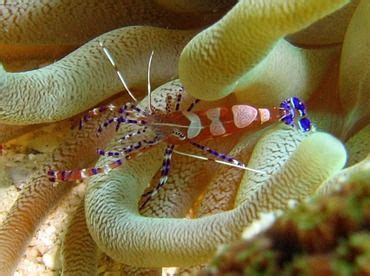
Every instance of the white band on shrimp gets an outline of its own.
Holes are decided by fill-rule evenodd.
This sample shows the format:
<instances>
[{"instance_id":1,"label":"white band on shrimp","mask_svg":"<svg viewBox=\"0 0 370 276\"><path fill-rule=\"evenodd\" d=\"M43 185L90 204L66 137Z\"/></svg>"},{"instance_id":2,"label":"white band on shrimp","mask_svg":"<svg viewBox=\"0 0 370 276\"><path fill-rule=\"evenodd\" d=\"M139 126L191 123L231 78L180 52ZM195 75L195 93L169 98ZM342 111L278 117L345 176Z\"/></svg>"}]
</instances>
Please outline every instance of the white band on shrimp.
<instances>
[{"instance_id":1,"label":"white band on shrimp","mask_svg":"<svg viewBox=\"0 0 370 276\"><path fill-rule=\"evenodd\" d=\"M187 131L187 138L190 139L194 138L197 136L198 136L202 129L202 126L201 121L198 115L192 112L182 111L183 115L191 122Z\"/></svg>"},{"instance_id":2,"label":"white band on shrimp","mask_svg":"<svg viewBox=\"0 0 370 276\"><path fill-rule=\"evenodd\" d=\"M219 108L213 108L208 110L207 110L206 114L208 119L211 121L210 128L210 133L214 136L220 136L226 133L226 130L220 119L221 111L221 109Z\"/></svg>"}]
</instances>

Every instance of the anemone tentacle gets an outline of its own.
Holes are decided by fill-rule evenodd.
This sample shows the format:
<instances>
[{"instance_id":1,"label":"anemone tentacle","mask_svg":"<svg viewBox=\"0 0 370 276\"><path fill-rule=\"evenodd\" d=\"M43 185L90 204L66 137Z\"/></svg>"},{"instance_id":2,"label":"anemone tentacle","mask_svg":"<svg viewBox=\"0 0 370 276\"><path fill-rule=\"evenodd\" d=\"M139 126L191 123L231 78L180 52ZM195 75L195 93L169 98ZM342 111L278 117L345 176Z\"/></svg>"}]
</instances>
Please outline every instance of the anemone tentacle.
<instances>
[{"instance_id":1,"label":"anemone tentacle","mask_svg":"<svg viewBox=\"0 0 370 276\"><path fill-rule=\"evenodd\" d=\"M341 101L347 115L343 129L342 138L346 139L365 125L369 121L370 115L370 111L369 107L370 103L369 97L370 75L370 52L369 48L370 40L368 33L370 26L370 20L369 16L370 10L370 1L366 0L361 0L354 13L351 21L348 27L343 45L341 59L339 84Z\"/></svg>"},{"instance_id":2,"label":"anemone tentacle","mask_svg":"<svg viewBox=\"0 0 370 276\"><path fill-rule=\"evenodd\" d=\"M289 2L281 0L276 1L266 0L260 1L244 0L238 2L223 18L209 28L200 33L188 43L181 54L179 65L179 77L190 94L199 99L215 100L230 94L238 85L244 74L258 64L273 48L282 37L306 27L315 21L331 13L347 4L349 0L327 0L318 2L314 0ZM205 82L204 79L212 79L212 82ZM243 29L238 26L245 26Z\"/></svg>"},{"instance_id":3,"label":"anemone tentacle","mask_svg":"<svg viewBox=\"0 0 370 276\"><path fill-rule=\"evenodd\" d=\"M99 46L99 42L104 42L106 47L110 49L125 75L126 81L132 89L145 91L147 83L147 66L150 53L154 50L155 58L152 65L151 76L152 86L158 86L177 75L177 62L180 51L194 34L194 31L178 31L149 27L136 26L118 29L105 34L91 41L59 61L55 63L37 70L21 73L0 73L0 122L11 124L31 124L61 120L82 112L122 90L122 85L116 76L112 67Z\"/></svg>"},{"instance_id":4,"label":"anemone tentacle","mask_svg":"<svg viewBox=\"0 0 370 276\"><path fill-rule=\"evenodd\" d=\"M197 28L207 25L221 16L233 4L232 0L225 3L219 2L217 10L203 10L199 7L193 6L197 13L185 13L181 11L175 11L159 3L149 0L130 0L116 1L112 0L98 1L51 0L47 2L40 0L33 1L9 1L0 5L0 60L9 62L14 60L31 59L40 59L44 58L51 59L59 58L99 35L124 26L144 25L176 29L184 29Z\"/></svg>"},{"instance_id":5,"label":"anemone tentacle","mask_svg":"<svg viewBox=\"0 0 370 276\"><path fill-rule=\"evenodd\" d=\"M112 135L112 130L108 131L103 135L97 137L95 134L98 123L96 122L87 126L81 131L72 131L72 133L67 134L68 138L61 144L45 162L44 166L40 167L35 173L30 176L24 188L11 208L7 216L0 227L0 271L2 275L11 275L15 268L20 257L39 224L45 217L52 207L56 205L60 199L70 191L74 183L65 183L58 185L53 185L49 180L46 172L50 167L67 168L86 166L97 158L95 147L101 146L111 139ZM78 157L81 155L85 156L83 160Z\"/></svg>"}]
</instances>

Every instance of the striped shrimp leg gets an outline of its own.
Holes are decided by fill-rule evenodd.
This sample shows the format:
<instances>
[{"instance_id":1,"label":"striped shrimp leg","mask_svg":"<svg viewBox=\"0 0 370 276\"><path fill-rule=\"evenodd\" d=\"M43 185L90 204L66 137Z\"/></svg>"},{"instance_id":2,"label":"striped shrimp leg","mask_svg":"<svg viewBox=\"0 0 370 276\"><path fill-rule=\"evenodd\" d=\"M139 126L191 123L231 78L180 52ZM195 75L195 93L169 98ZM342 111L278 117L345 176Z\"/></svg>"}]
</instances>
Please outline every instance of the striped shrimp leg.
<instances>
[{"instance_id":1,"label":"striped shrimp leg","mask_svg":"<svg viewBox=\"0 0 370 276\"><path fill-rule=\"evenodd\" d=\"M135 131L130 132L126 134L119 139L119 142L123 143L125 141L133 137L143 134L145 134L148 128L146 127L141 128L143 129L139 129Z\"/></svg>"},{"instance_id":2,"label":"striped shrimp leg","mask_svg":"<svg viewBox=\"0 0 370 276\"><path fill-rule=\"evenodd\" d=\"M161 140L159 136L155 136L154 138L150 140L144 139L142 140L122 148L120 151L106 151L102 149L98 149L97 152L99 155L106 156L115 157L131 155L133 153L140 151L146 150L146 149L159 143Z\"/></svg>"},{"instance_id":3,"label":"striped shrimp leg","mask_svg":"<svg viewBox=\"0 0 370 276\"><path fill-rule=\"evenodd\" d=\"M140 205L140 209L144 208L146 204L150 201L167 182L170 169L171 160L175 145L171 144L168 144L166 148L162 164L161 173L161 177L159 181L155 187L142 195L142 199L143 197L144 199Z\"/></svg>"},{"instance_id":4,"label":"striped shrimp leg","mask_svg":"<svg viewBox=\"0 0 370 276\"><path fill-rule=\"evenodd\" d=\"M105 129L113 123L115 122L116 124L116 130L120 129L119 128L121 123L134 124L140 125L144 125L147 123L143 120L137 119L136 118L146 118L149 114L145 111L136 106L135 104L129 102L124 105L122 105L119 109L119 116L109 118L100 125L98 129L98 134L99 134ZM133 116L134 118L129 118L126 116Z\"/></svg>"},{"instance_id":5,"label":"striped shrimp leg","mask_svg":"<svg viewBox=\"0 0 370 276\"><path fill-rule=\"evenodd\" d=\"M183 153L184 152L174 151L174 152L178 154L196 158L198 159L210 161L221 164L225 165L230 166L248 171L255 172L253 173L265 174L265 172L260 170L258 170L248 167L242 162L226 154L222 153L219 152L207 146L199 144L194 142L190 142L193 146L214 156L217 159L214 159L196 155Z\"/></svg>"},{"instance_id":6,"label":"striped shrimp leg","mask_svg":"<svg viewBox=\"0 0 370 276\"><path fill-rule=\"evenodd\" d=\"M82 116L79 122L79 129L81 130L86 123L92 119L108 111L114 111L119 109L119 107L112 104L108 104L110 105L104 105L94 108L93 109L88 111L87 113Z\"/></svg>"},{"instance_id":7,"label":"striped shrimp leg","mask_svg":"<svg viewBox=\"0 0 370 276\"><path fill-rule=\"evenodd\" d=\"M67 170L49 170L47 174L49 179L51 182L62 181L76 181L80 180L85 179L91 176L102 173L107 173L112 170L120 166L127 160L131 159L135 156L139 155L149 148L160 142L160 138L156 137L152 140L143 140L128 146L124 148L120 151L105 151L102 149L98 149L97 152L100 155L115 157L122 157L102 167L93 167L81 169Z\"/></svg>"},{"instance_id":8,"label":"striped shrimp leg","mask_svg":"<svg viewBox=\"0 0 370 276\"><path fill-rule=\"evenodd\" d=\"M112 170L122 165L125 160L131 159L131 156L125 156L125 157L117 160L102 167L93 167L81 169L69 170L49 170L47 174L49 179L49 181L53 182L62 181L62 182L67 181L76 181L80 180L85 179L91 176L102 173L107 173Z\"/></svg>"}]
</instances>

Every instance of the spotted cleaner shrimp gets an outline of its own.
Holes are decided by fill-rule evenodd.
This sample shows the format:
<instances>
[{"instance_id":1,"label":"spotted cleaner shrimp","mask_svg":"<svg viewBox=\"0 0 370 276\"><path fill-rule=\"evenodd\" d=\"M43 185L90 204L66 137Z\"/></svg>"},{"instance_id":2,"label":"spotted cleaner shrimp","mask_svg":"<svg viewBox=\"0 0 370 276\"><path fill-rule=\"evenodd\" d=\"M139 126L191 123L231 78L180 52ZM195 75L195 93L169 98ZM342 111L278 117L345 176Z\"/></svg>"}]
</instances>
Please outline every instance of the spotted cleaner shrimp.
<instances>
[{"instance_id":1,"label":"spotted cleaner shrimp","mask_svg":"<svg viewBox=\"0 0 370 276\"><path fill-rule=\"evenodd\" d=\"M232 157L200 144L201 142L218 137L224 137L248 129L259 129L263 126L279 121L291 127L298 127L302 132L307 132L313 129L311 122L306 115L306 109L304 103L297 97L288 98L281 102L279 107L265 108L260 108L244 104L222 107L211 108L207 110L193 112L192 110L199 101L197 98L185 111L179 111L184 89L181 86L175 100L175 110L171 110L172 102L172 97L166 97L166 112L156 110L151 103L150 70L153 52L150 56L148 66L148 106L145 110L140 108L136 105L137 101L135 97L128 87L112 56L106 47L101 42L100 46L114 68L121 82L134 102L129 102L121 106L109 105L95 108L88 112L80 121L80 128L89 120L107 110L116 111L118 115L107 120L97 130L98 134L113 123L116 123L116 131L123 124L133 124L141 127L137 130L122 136L121 141L128 140L135 136L143 136L149 128L156 135L150 139L143 139L123 148L119 151L106 151L102 149L97 150L97 154L114 157L118 159L102 167L95 167L72 170L50 170L48 174L50 181L67 181L80 180L101 173L107 173L111 170L122 165L124 161L132 158L142 153L147 149L161 142L165 142L167 146L164 153L160 180L154 188L143 195L145 199L143 206L154 196L167 181L170 170L170 164L173 153L194 158L211 161L258 173L265 172L250 168ZM183 144L190 144L214 157L210 158L178 151L175 147Z\"/></svg>"}]
</instances>

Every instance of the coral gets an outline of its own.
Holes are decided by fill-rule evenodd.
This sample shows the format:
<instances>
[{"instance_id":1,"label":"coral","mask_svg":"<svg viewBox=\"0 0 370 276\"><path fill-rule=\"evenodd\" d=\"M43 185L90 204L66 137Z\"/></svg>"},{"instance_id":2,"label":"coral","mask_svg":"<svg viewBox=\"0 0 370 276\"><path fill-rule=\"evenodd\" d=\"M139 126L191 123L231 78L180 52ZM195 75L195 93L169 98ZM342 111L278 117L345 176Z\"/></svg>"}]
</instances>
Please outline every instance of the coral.
<instances>
[{"instance_id":1,"label":"coral","mask_svg":"<svg viewBox=\"0 0 370 276\"><path fill-rule=\"evenodd\" d=\"M222 275L230 273L239 274L278 274L295 275L299 274L310 275L336 275L340 274L357 275L366 275L370 273L369 261L370 255L370 249L369 245L370 239L370 205L368 199L370 195L370 182L368 177L360 180L350 174L339 183L337 176L333 179L341 188L327 196L316 196L308 202L299 205L288 211L281 217L277 219L273 226L253 238L238 242L225 248L212 262L210 266L202 273L206 275ZM362 172L369 174L370 158L362 163Z\"/></svg>"},{"instance_id":2,"label":"coral","mask_svg":"<svg viewBox=\"0 0 370 276\"><path fill-rule=\"evenodd\" d=\"M158 273L158 268L172 266L183 267L205 263L211 258L220 244L237 240L245 227L253 226L260 215L267 211L287 209L291 204L315 193L330 194L349 175L355 179L365 179L370 169L359 162L369 153L368 140L367 92L366 57L366 39L357 34L366 24L368 0L354 1L337 0L288 2L272 0L214 1L123 1L114 5L95 3L72 6L68 1L55 0L47 4L41 0L24 6L21 13L14 13L13 6L0 7L6 27L0 45L7 57L0 57L6 69L16 60L46 59L70 53L54 63L32 71L13 73L0 71L0 125L13 136L28 130L19 126L63 120L86 110L118 93L122 88L112 67L99 48L100 41L111 51L130 88L141 98L147 86L147 66L150 52L154 49L151 77L153 87L167 83L153 91L153 105L162 110L167 95L176 96L180 84L184 86L185 98L182 109L192 100L189 94L204 99L221 99L214 102L200 102L199 109L245 102L260 106L277 106L285 97L296 95L307 100L309 113L320 130L307 136L296 130L276 125L254 133L248 132L235 136L205 142L237 157L251 166L268 172L260 175L178 156L174 158L171 176L166 186L143 210L137 210L141 195L150 183L155 186L163 153L163 145L159 145L107 174L88 178L84 201L72 216L61 251L63 256L63 272L67 275L81 272L96 273L96 250L100 250L115 260L129 266L124 269L127 273ZM5 275L13 271L27 243L39 224L61 196L70 190L71 183L60 183L53 187L45 177L46 167L83 167L94 160L96 145L95 128L102 117L81 131L72 131L77 138L65 137L47 163L31 177L0 228L0 271ZM299 39L307 30L320 37L333 27L320 28L340 21L340 31L321 43L309 38L301 43ZM272 242L265 238L254 249L260 259L272 264L270 272L280 269L272 263L283 256L260 252L258 248L271 248ZM368 237L359 235L341 246L342 259L351 260L351 251L368 250L359 247L358 242ZM113 139L101 137L110 141L108 149L121 149L119 137L132 130L132 126L122 125ZM329 18L323 17L339 9L348 16L341 21L336 13ZM349 64L355 46L360 50L356 62ZM342 42L347 23L343 53L340 45L328 45L329 41ZM328 257L322 254L309 260L313 263L320 263ZM354 166L341 170L348 156ZM110 159L102 156L97 164L104 166ZM292 269L300 269L302 261L297 258ZM315 28L299 31L320 19ZM76 27L70 32L64 29L69 25L84 27ZM308 245L319 246L305 236ZM61 24L55 13L67 22ZM147 24L152 26L126 26L134 24ZM180 80L168 82L179 74ZM140 104L146 106L149 99L144 99ZM358 3L352 19L348 19ZM232 9L216 22L232 5ZM0 137L4 140L11 136L7 134ZM173 27L177 30L153 26ZM350 97L351 88L356 98ZM97 24L97 18L101 18L102 24ZM353 76L349 82L344 76ZM336 135L341 141L325 132ZM343 145L351 137L346 144L348 155ZM6 35L6 28L13 31ZM190 151L185 145L182 151ZM120 12L125 5L128 9Z\"/></svg>"}]
</instances>

